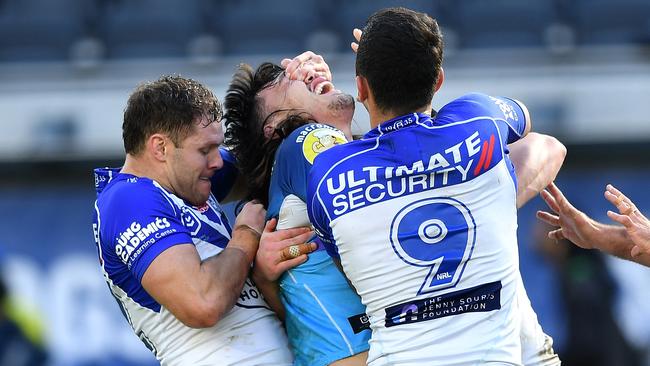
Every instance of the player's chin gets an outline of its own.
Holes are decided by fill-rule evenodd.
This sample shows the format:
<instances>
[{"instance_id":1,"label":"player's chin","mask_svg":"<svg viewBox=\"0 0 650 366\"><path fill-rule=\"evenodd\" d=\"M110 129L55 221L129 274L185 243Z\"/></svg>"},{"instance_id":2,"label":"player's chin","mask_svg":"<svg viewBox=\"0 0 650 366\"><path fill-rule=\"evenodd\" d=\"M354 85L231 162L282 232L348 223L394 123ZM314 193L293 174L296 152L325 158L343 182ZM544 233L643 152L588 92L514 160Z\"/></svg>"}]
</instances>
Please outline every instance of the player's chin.
<instances>
[{"instance_id":1,"label":"player's chin","mask_svg":"<svg viewBox=\"0 0 650 366\"><path fill-rule=\"evenodd\" d=\"M197 194L198 197L199 195L202 199L203 197L203 202L207 201L207 199L209 196L211 192L211 188L212 182L208 179L199 179L198 185L196 190Z\"/></svg>"},{"instance_id":2,"label":"player's chin","mask_svg":"<svg viewBox=\"0 0 650 366\"><path fill-rule=\"evenodd\" d=\"M192 200L190 203L195 206L201 206L205 205L208 200L210 194L209 190L207 193L202 192L198 192L194 195Z\"/></svg>"}]
</instances>

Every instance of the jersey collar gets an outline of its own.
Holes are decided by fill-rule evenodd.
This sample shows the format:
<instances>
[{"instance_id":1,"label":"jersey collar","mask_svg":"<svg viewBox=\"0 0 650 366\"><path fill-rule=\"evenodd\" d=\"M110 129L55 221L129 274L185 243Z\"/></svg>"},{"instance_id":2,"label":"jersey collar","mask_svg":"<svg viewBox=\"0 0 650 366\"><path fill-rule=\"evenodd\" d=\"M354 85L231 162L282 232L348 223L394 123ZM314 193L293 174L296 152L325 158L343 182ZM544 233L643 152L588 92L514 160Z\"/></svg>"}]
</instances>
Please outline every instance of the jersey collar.
<instances>
[{"instance_id":1,"label":"jersey collar","mask_svg":"<svg viewBox=\"0 0 650 366\"><path fill-rule=\"evenodd\" d=\"M416 124L425 122L431 120L431 116L427 114L423 113L412 113L397 117L382 123L378 126L365 134L363 138L375 138L381 135L395 131L412 126Z\"/></svg>"}]
</instances>

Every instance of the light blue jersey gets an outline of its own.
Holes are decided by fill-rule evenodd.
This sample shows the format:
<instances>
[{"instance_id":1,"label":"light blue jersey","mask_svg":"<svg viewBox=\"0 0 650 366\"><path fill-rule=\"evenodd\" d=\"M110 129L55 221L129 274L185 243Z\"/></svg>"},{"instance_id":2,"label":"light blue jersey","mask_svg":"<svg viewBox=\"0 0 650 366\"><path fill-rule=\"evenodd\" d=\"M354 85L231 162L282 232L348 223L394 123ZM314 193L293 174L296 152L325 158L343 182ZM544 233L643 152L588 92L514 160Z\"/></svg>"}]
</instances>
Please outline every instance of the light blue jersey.
<instances>
[{"instance_id":1,"label":"light blue jersey","mask_svg":"<svg viewBox=\"0 0 650 366\"><path fill-rule=\"evenodd\" d=\"M370 333L364 326L366 321L365 308L356 294L321 244L317 250L310 254L306 262L288 271L280 278L281 298L286 310L286 326L290 344L294 353L296 366L322 366L367 350ZM345 143L346 139L340 131L332 127L319 124L308 124L297 129L283 141L277 151L270 184L268 217L278 217L278 229L310 225L306 209L306 181L308 173L315 156L332 146Z\"/></svg>"}]
</instances>

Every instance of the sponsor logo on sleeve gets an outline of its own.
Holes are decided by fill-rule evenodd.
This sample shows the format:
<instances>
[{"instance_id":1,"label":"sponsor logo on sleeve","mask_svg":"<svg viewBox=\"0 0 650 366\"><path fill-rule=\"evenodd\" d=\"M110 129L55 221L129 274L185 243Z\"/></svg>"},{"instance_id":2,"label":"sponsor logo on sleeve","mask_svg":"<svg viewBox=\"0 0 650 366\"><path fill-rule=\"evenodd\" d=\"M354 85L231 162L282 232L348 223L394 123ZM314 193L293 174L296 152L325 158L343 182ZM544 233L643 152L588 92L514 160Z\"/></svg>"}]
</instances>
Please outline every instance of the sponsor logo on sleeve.
<instances>
[{"instance_id":1,"label":"sponsor logo on sleeve","mask_svg":"<svg viewBox=\"0 0 650 366\"><path fill-rule=\"evenodd\" d=\"M346 143L347 141L344 135L339 131L327 126L321 125L316 125L312 128L308 127L302 132L308 131L305 136L299 134L299 140L301 140L303 153L309 163L313 164L314 160L317 155L333 146Z\"/></svg>"},{"instance_id":2,"label":"sponsor logo on sleeve","mask_svg":"<svg viewBox=\"0 0 650 366\"><path fill-rule=\"evenodd\" d=\"M124 264L128 263L129 267L133 260L146 248L157 240L162 238L172 233L176 232L176 229L170 228L170 223L167 218L161 218L157 217L147 224L143 225L136 221L132 222L127 229L120 233L116 239L115 252L117 256L121 259Z\"/></svg>"},{"instance_id":3,"label":"sponsor logo on sleeve","mask_svg":"<svg viewBox=\"0 0 650 366\"><path fill-rule=\"evenodd\" d=\"M490 97L490 98L500 109L503 112L505 120L518 121L518 117L514 110L512 106L503 100L498 98Z\"/></svg>"}]
</instances>

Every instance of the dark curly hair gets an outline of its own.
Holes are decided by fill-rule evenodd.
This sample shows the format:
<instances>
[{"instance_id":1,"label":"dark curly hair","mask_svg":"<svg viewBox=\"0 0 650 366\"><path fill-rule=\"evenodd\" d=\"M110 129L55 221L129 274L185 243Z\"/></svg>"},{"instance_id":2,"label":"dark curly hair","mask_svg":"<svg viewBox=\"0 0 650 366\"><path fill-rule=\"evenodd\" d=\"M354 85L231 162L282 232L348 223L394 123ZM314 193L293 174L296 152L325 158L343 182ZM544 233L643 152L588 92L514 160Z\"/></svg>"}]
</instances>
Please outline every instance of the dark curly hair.
<instances>
[{"instance_id":1,"label":"dark curly hair","mask_svg":"<svg viewBox=\"0 0 650 366\"><path fill-rule=\"evenodd\" d=\"M240 64L231 81L224 101L225 111L224 115L226 144L235 157L240 171L245 180L248 192L248 199L255 199L261 202L264 206L268 207L268 192L272 167L276 151L284 138L297 128L312 121L311 116L306 113L290 109L280 109L273 111L266 111L262 98L257 94L262 90L275 85L284 71L280 66L268 62L261 64L255 71L250 65ZM265 137L264 128L267 120L281 112L287 112L287 116L276 127L270 138Z\"/></svg>"},{"instance_id":2,"label":"dark curly hair","mask_svg":"<svg viewBox=\"0 0 650 366\"><path fill-rule=\"evenodd\" d=\"M207 124L221 120L222 108L218 100L211 91L197 81L177 76L163 76L157 80L139 85L131 95L128 100L122 127L124 148L126 153L136 155L143 150L146 139L154 133L166 133L177 147L190 133L197 120L202 117L207 117Z\"/></svg>"}]
</instances>

